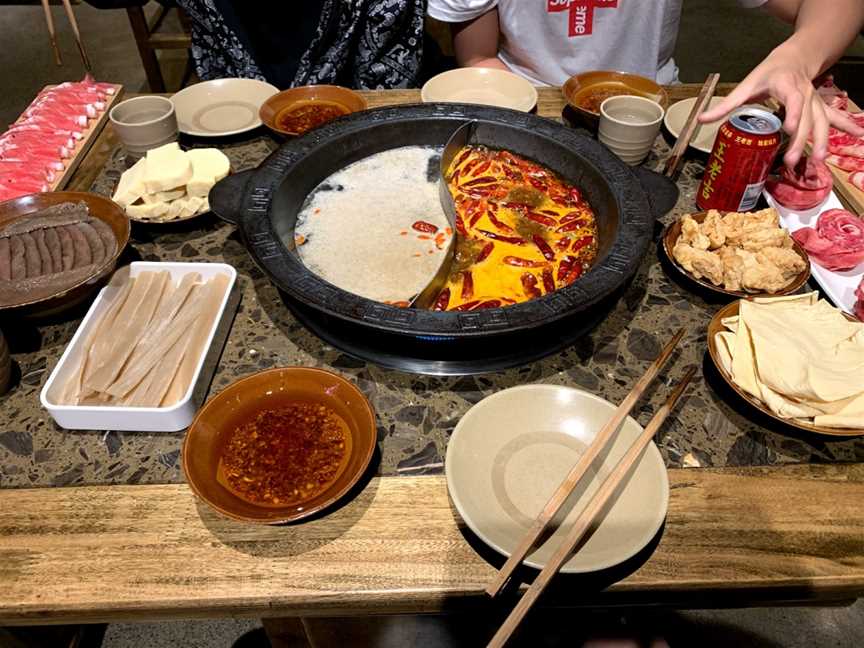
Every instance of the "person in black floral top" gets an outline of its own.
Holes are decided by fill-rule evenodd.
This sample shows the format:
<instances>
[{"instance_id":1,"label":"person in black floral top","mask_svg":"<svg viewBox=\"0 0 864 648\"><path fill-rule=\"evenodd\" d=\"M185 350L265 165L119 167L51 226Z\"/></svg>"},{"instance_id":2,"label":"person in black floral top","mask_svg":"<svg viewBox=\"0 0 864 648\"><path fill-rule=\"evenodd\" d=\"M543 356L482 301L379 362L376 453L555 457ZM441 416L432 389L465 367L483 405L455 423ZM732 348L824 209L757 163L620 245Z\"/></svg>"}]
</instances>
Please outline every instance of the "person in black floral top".
<instances>
[{"instance_id":1,"label":"person in black floral top","mask_svg":"<svg viewBox=\"0 0 864 648\"><path fill-rule=\"evenodd\" d=\"M281 88L301 85L329 83L364 89L414 87L419 83L423 56L425 1L421 0L306 0L299 2L283 0L177 0L177 4L188 14L192 25L192 54L197 74L203 80L227 77L245 77L265 80Z\"/></svg>"}]
</instances>

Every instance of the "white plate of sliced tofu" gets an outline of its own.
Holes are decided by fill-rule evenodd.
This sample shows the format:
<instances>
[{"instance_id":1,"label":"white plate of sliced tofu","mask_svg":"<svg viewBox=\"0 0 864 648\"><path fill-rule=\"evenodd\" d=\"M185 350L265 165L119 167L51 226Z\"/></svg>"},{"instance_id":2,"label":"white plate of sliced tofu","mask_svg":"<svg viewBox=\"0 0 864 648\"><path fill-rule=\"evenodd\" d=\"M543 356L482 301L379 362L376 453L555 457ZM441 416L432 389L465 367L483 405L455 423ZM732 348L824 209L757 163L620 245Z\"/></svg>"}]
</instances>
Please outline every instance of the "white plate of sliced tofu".
<instances>
[{"instance_id":1,"label":"white plate of sliced tofu","mask_svg":"<svg viewBox=\"0 0 864 648\"><path fill-rule=\"evenodd\" d=\"M122 175L111 198L124 208L130 220L147 223L162 223L184 221L201 215L209 211L208 195L211 188L230 173L230 162L225 154L215 148L197 148L183 151L175 141L151 150Z\"/></svg>"}]
</instances>

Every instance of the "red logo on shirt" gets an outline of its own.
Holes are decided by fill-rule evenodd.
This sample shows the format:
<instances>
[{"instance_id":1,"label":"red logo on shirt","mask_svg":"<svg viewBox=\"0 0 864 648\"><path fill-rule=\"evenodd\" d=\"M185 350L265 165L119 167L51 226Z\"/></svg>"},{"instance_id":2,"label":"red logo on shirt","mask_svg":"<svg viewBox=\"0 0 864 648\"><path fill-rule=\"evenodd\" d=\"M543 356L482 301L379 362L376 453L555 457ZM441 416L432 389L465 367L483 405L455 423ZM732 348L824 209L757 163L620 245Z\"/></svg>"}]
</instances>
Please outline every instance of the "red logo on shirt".
<instances>
[{"instance_id":1,"label":"red logo on shirt","mask_svg":"<svg viewBox=\"0 0 864 648\"><path fill-rule=\"evenodd\" d=\"M604 8L617 9L619 0L547 0L547 11L551 13L569 11L569 37L589 35L592 33L593 25L594 10Z\"/></svg>"}]
</instances>

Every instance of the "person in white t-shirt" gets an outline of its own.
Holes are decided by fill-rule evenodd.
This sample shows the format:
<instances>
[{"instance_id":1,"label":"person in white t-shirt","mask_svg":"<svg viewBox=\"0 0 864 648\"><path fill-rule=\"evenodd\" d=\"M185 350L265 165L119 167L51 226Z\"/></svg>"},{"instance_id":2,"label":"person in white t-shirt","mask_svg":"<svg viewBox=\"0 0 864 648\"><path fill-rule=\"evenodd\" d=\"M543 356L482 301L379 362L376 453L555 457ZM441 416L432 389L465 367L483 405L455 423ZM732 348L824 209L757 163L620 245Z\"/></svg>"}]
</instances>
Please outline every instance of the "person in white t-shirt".
<instances>
[{"instance_id":1,"label":"person in white t-shirt","mask_svg":"<svg viewBox=\"0 0 864 648\"><path fill-rule=\"evenodd\" d=\"M613 69L634 72L665 84L677 82L677 69L673 56L683 0L428 0L428 15L451 25L457 62L461 66L494 67L512 71L539 85L560 85L573 74L589 70ZM813 137L813 157L823 160L826 155L829 123L855 135L864 135L864 131L839 112L823 104L810 81L836 61L864 25L864 2L860 0L737 0L744 7L762 7L779 18L795 24L795 33L777 48L718 106L702 115L701 122L714 121L748 101L771 95L786 106L784 129L793 137L784 159L789 166L796 165L809 135ZM735 41L731 38L728 55L734 55Z\"/></svg>"}]
</instances>

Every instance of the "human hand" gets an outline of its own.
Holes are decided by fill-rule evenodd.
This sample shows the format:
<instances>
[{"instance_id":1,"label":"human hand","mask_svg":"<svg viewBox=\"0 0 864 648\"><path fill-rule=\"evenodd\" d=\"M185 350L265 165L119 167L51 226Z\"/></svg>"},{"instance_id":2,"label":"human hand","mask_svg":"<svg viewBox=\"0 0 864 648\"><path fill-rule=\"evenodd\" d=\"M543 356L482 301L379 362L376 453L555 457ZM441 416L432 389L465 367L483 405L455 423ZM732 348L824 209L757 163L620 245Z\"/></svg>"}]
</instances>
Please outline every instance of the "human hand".
<instances>
[{"instance_id":1,"label":"human hand","mask_svg":"<svg viewBox=\"0 0 864 648\"><path fill-rule=\"evenodd\" d=\"M812 139L811 158L823 162L828 152L828 134L830 125L855 136L864 136L864 128L859 127L842 111L827 105L813 86L812 79L820 70L814 70L805 53L790 40L778 47L743 80L732 92L713 108L704 112L698 120L702 123L718 121L743 104L772 97L785 106L785 118L782 128L792 137L784 156L784 163L792 169L801 158L808 139Z\"/></svg>"}]
</instances>

